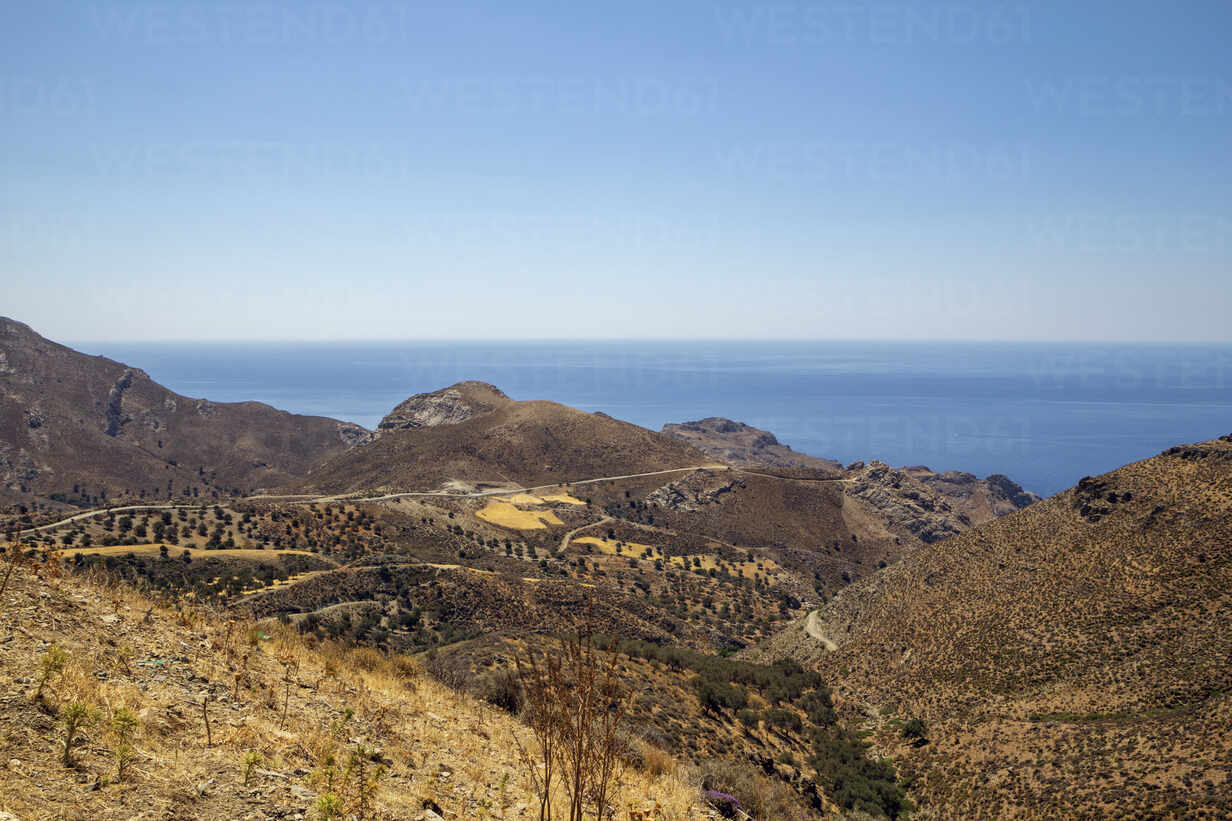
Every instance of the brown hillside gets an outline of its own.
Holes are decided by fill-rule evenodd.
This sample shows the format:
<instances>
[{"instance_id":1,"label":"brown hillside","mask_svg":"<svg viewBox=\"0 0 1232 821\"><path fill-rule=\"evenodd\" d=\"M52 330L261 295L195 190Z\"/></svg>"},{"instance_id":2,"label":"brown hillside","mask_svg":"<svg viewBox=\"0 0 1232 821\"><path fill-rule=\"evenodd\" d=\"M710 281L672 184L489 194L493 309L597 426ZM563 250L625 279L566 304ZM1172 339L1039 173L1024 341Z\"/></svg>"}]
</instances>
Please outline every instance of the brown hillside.
<instances>
[{"instance_id":1,"label":"brown hillside","mask_svg":"<svg viewBox=\"0 0 1232 821\"><path fill-rule=\"evenodd\" d=\"M685 442L716 459L735 466L748 467L759 466L814 469L835 472L842 468L838 462L802 454L779 442L773 433L722 417L711 417L702 420L664 425L661 432Z\"/></svg>"},{"instance_id":2,"label":"brown hillside","mask_svg":"<svg viewBox=\"0 0 1232 821\"><path fill-rule=\"evenodd\" d=\"M711 457L734 466L750 469L769 468L781 475L802 478L847 478L846 491L876 509L883 519L927 543L938 540L1039 501L1039 497L1024 490L1005 476L995 474L982 480L971 474L958 471L939 473L922 466L894 469L880 461L854 463L844 470L840 463L799 453L780 443L773 433L725 418L713 417L697 421L665 425L661 432L687 443Z\"/></svg>"},{"instance_id":3,"label":"brown hillside","mask_svg":"<svg viewBox=\"0 0 1232 821\"><path fill-rule=\"evenodd\" d=\"M485 383L465 382L443 390L412 397L382 421L377 439L336 457L317 468L296 487L334 493L373 489L414 490L437 488L449 482L502 485L512 483L530 486L703 465L713 460L679 441L599 413L591 414L548 401L514 401Z\"/></svg>"},{"instance_id":4,"label":"brown hillside","mask_svg":"<svg viewBox=\"0 0 1232 821\"><path fill-rule=\"evenodd\" d=\"M123 497L166 498L194 491L209 496L283 484L328 455L341 453L370 435L358 426L320 417L297 416L259 403L217 403L181 396L158 385L142 371L102 357L91 357L45 339L20 322L0 317L0 484L9 502L59 494L65 500L91 507Z\"/></svg>"},{"instance_id":5,"label":"brown hillside","mask_svg":"<svg viewBox=\"0 0 1232 821\"><path fill-rule=\"evenodd\" d=\"M537 818L536 794L517 747L533 745L529 731L512 717L436 683L412 658L312 642L275 623L260 623L193 609L174 609L88 577L59 578L52 566L40 576L18 569L0 600L0 703L4 766L0 768L0 818L39 821L58 819L274 819L363 818L369 821ZM654 775L635 765L626 766L612 802L621 819L715 819L681 765L659 752ZM63 759L65 720L75 702L87 715L67 766ZM116 718L126 710L137 719L128 742L117 730ZM42 660L64 653L38 694ZM122 778L116 766L124 749L127 761ZM554 795L558 815L566 797ZM325 812L330 795L337 813Z\"/></svg>"},{"instance_id":6,"label":"brown hillside","mask_svg":"<svg viewBox=\"0 0 1232 821\"><path fill-rule=\"evenodd\" d=\"M1081 484L1048 500L909 555L898 563L841 592L814 617L805 618L762 649L767 658L790 652L834 680L847 708L878 715L879 741L918 774L915 797L941 817L1134 817L1226 817L1232 810L1232 633L1232 436L1214 442L1180 447ZM902 745L884 723L890 717L924 719L931 743L920 747Z\"/></svg>"}]
</instances>

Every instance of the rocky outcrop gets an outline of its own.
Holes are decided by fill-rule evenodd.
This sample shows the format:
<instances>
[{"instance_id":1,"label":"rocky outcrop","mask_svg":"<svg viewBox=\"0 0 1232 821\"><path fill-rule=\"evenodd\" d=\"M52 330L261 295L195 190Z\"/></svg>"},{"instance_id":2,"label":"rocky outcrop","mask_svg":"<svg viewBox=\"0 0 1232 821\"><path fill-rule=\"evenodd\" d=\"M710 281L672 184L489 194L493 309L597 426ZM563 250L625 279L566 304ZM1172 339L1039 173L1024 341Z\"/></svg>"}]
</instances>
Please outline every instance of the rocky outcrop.
<instances>
[{"instance_id":1,"label":"rocky outcrop","mask_svg":"<svg viewBox=\"0 0 1232 821\"><path fill-rule=\"evenodd\" d=\"M836 462L799 453L780 443L773 433L722 417L712 417L696 421L665 425L661 432L688 443L712 458L736 467L823 471L852 479L847 492L870 503L893 523L926 541L936 541L1039 501L1038 497L999 473L982 480L972 474L958 471L939 473L922 466L893 469L881 462L853 462L845 468ZM665 492L661 501L672 504L675 497Z\"/></svg>"},{"instance_id":2,"label":"rocky outcrop","mask_svg":"<svg viewBox=\"0 0 1232 821\"><path fill-rule=\"evenodd\" d=\"M646 502L652 505L677 511L696 512L709 505L717 504L725 494L732 493L738 488L747 487L743 481L728 481L711 488L697 488L683 482L673 482L659 488L647 495Z\"/></svg>"},{"instance_id":3,"label":"rocky outcrop","mask_svg":"<svg viewBox=\"0 0 1232 821\"><path fill-rule=\"evenodd\" d=\"M832 470L839 468L839 463L799 453L779 442L773 433L722 417L711 417L696 421L664 425L660 432L686 442L711 457L734 466L751 468L756 466Z\"/></svg>"},{"instance_id":4,"label":"rocky outcrop","mask_svg":"<svg viewBox=\"0 0 1232 821\"><path fill-rule=\"evenodd\" d=\"M124 423L128 421L122 407L124 392L131 386L134 374L132 369L126 369L121 376L113 385L109 392L105 414L106 425L105 430L106 435L113 437L118 436Z\"/></svg>"},{"instance_id":5,"label":"rocky outcrop","mask_svg":"<svg viewBox=\"0 0 1232 821\"><path fill-rule=\"evenodd\" d=\"M893 526L903 528L927 544L967 531L972 524L966 516L958 512L939 494L904 470L895 469L880 461L874 461L860 467L851 466L850 482L845 486L848 494L864 501L874 508Z\"/></svg>"},{"instance_id":6,"label":"rocky outcrop","mask_svg":"<svg viewBox=\"0 0 1232 821\"><path fill-rule=\"evenodd\" d=\"M481 382L463 382L450 387L433 392L414 395L397 406L379 422L377 433L395 430L406 430L459 424L494 409L501 403L511 401L504 393L492 385Z\"/></svg>"},{"instance_id":7,"label":"rocky outcrop","mask_svg":"<svg viewBox=\"0 0 1232 821\"><path fill-rule=\"evenodd\" d=\"M902 468L907 473L945 499L955 511L967 517L973 526L1015 511L1039 501L1040 497L1027 491L1004 475L994 474L982 480L970 473L958 471L935 472L924 466Z\"/></svg>"},{"instance_id":8,"label":"rocky outcrop","mask_svg":"<svg viewBox=\"0 0 1232 821\"><path fill-rule=\"evenodd\" d=\"M1042 500L1037 494L1026 491L1018 484L1002 474L990 474L984 481L994 498L1005 501L1019 509Z\"/></svg>"},{"instance_id":9,"label":"rocky outcrop","mask_svg":"<svg viewBox=\"0 0 1232 821\"><path fill-rule=\"evenodd\" d=\"M337 422L337 428L339 439L349 448L368 443L373 440L374 434L361 426L352 423L344 422Z\"/></svg>"}]
</instances>

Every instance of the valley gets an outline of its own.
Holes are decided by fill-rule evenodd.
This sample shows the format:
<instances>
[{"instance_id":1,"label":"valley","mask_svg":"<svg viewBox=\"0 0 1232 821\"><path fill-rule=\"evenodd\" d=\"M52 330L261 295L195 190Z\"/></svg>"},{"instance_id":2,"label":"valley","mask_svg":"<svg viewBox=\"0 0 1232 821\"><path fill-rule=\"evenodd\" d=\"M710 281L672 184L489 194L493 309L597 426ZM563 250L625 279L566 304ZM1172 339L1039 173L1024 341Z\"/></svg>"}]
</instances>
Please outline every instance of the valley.
<instances>
[{"instance_id":1,"label":"valley","mask_svg":"<svg viewBox=\"0 0 1232 821\"><path fill-rule=\"evenodd\" d=\"M1008 479L865 462L847 465L797 454L763 431L716 417L655 432L551 402L517 401L486 383L465 382L405 400L371 432L360 429L303 457L305 442L254 433L266 420L203 414L183 428L103 386L128 366L94 361L35 338L9 324L7 361L37 361L35 381L17 379L0 400L62 409L0 441L8 465L26 464L25 478L5 473L7 556L35 579L75 578L128 588L152 603L295 638L308 654L324 648L358 648L411 664L467 702L519 714L524 705L517 666L581 630L617 660L615 678L629 695L639 767L656 760L765 818L804 819L854 813L888 817L945 817L1059 812L1046 794L1067 772L1032 767L1046 747L1097 761L1119 751L1120 775L1102 780L1120 806L1163 813L1182 805L1178 784L1200 783L1208 810L1225 809L1226 773L1180 762L1227 753L1214 740L1229 683L1215 660L1230 657L1213 626L1226 608L1226 528L1229 471L1223 443L1189 447L1042 501ZM257 487L225 442L259 440L300 453L296 460L270 452ZM1100 790L1071 789L1066 800L1097 814L1107 809ZM194 480L156 484L143 477L183 476L176 456L195 448ZM65 367L93 399L58 393ZM296 430L349 430L340 423L303 418ZM1204 660L1203 665L1165 668L1168 653ZM95 409L94 431L70 409L74 402ZM52 444L61 429L77 437L71 454ZM156 429L166 457L150 451L145 439Z\"/></svg>"}]
</instances>

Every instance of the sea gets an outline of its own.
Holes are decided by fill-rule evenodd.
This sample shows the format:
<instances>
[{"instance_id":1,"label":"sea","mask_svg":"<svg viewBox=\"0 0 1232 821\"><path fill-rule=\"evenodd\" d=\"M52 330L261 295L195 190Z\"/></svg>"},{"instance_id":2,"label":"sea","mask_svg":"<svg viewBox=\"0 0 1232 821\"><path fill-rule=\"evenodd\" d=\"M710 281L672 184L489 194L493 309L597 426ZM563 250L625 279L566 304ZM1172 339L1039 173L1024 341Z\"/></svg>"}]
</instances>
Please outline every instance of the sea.
<instances>
[{"instance_id":1,"label":"sea","mask_svg":"<svg viewBox=\"0 0 1232 821\"><path fill-rule=\"evenodd\" d=\"M1205 440L1232 433L1232 345L816 341L782 342L678 341L398 342L224 343L76 343L74 348L134 365L177 393L221 402L255 400L298 413L328 416L371 427L404 398L464 380L489 381L516 399L548 399L656 429L665 424L721 415L770 431L797 451L846 463L879 459L896 466L924 464L934 469L1004 474L1042 496L1180 443Z\"/></svg>"}]
</instances>

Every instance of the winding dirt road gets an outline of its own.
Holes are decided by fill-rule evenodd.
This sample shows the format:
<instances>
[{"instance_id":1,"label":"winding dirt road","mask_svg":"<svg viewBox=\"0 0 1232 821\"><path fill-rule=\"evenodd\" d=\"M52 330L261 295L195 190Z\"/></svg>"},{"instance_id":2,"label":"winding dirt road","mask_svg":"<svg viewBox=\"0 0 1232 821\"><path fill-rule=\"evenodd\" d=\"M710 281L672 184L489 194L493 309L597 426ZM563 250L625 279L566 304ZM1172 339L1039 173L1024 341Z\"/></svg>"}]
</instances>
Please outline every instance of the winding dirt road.
<instances>
[{"instance_id":1,"label":"winding dirt road","mask_svg":"<svg viewBox=\"0 0 1232 821\"><path fill-rule=\"evenodd\" d=\"M826 650L832 652L837 650L838 646L822 632L818 616L818 611L815 610L810 612L805 621L804 629L807 635L818 641L824 646Z\"/></svg>"},{"instance_id":2,"label":"winding dirt road","mask_svg":"<svg viewBox=\"0 0 1232 821\"><path fill-rule=\"evenodd\" d=\"M709 463L689 467L559 482L523 488L492 488L462 493L443 490L402 492L366 497L356 493L327 495L296 494L241 497L237 501L281 501L291 504L305 504L339 502L371 502L390 501L405 498L429 498L433 497L462 498L487 497L554 489L563 486L572 486L705 470L724 471L738 470L750 474L785 480L827 482L846 482L850 479L821 479L801 480L744 470L719 463ZM130 505L84 511L54 522L22 530L18 536L22 537L47 530L53 530L67 524L101 515L130 511L144 511L194 509L200 508L202 503L190 504ZM210 502L207 506L234 501L221 499Z\"/></svg>"}]
</instances>

